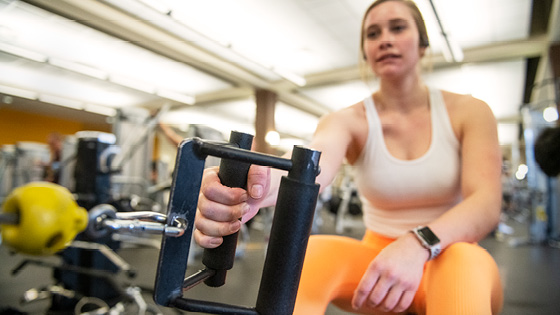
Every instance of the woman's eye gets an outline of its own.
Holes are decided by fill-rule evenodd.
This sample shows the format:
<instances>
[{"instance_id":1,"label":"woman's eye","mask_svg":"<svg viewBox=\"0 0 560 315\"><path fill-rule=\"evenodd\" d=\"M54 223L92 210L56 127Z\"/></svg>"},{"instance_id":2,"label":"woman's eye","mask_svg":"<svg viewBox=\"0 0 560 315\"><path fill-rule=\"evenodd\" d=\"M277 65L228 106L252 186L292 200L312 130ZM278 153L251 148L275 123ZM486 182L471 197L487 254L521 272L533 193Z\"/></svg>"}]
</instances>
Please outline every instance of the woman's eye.
<instances>
[{"instance_id":1,"label":"woman's eye","mask_svg":"<svg viewBox=\"0 0 560 315\"><path fill-rule=\"evenodd\" d=\"M380 32L374 31L370 31L368 32L367 33L367 38L371 39L376 38L378 37L379 33Z\"/></svg>"},{"instance_id":2,"label":"woman's eye","mask_svg":"<svg viewBox=\"0 0 560 315\"><path fill-rule=\"evenodd\" d=\"M394 32L401 32L407 28L407 27L408 26L400 24L402 25L395 25L391 27L391 30Z\"/></svg>"}]
</instances>

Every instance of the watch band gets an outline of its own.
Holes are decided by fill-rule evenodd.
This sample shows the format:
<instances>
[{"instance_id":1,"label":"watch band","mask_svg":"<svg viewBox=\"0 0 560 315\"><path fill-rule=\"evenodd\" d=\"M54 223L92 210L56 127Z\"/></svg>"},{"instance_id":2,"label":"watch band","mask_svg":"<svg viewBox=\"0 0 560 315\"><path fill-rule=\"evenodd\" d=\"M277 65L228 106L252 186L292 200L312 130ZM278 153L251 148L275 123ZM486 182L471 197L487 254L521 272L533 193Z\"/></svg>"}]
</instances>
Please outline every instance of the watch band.
<instances>
[{"instance_id":1,"label":"watch band","mask_svg":"<svg viewBox=\"0 0 560 315\"><path fill-rule=\"evenodd\" d=\"M426 226L422 227L421 226L413 229L412 231L422 246L428 250L430 255L429 260L436 258L441 252L441 246L439 238L432 232L430 228Z\"/></svg>"}]
</instances>

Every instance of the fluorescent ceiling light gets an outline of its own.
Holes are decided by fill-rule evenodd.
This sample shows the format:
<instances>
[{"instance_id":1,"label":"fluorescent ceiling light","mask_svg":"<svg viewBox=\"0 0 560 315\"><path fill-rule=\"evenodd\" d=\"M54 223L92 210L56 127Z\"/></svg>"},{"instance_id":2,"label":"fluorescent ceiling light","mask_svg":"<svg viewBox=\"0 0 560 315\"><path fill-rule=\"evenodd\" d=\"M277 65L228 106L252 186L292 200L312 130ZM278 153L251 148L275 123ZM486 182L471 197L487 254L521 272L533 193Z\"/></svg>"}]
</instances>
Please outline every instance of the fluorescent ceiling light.
<instances>
[{"instance_id":1,"label":"fluorescent ceiling light","mask_svg":"<svg viewBox=\"0 0 560 315\"><path fill-rule=\"evenodd\" d=\"M86 111L106 116L112 117L116 115L117 114L117 110L113 108L99 105L91 104L87 103L89 104L85 104L84 109Z\"/></svg>"},{"instance_id":2,"label":"fluorescent ceiling light","mask_svg":"<svg viewBox=\"0 0 560 315\"><path fill-rule=\"evenodd\" d=\"M301 87L305 86L307 82L304 78L288 71L286 71L282 69L273 68L274 73L275 72L282 77Z\"/></svg>"},{"instance_id":3,"label":"fluorescent ceiling light","mask_svg":"<svg viewBox=\"0 0 560 315\"><path fill-rule=\"evenodd\" d=\"M45 62L49 59L45 55L38 53L25 49L7 44L3 43L0 43L0 50L10 54L24 58L30 60L38 62Z\"/></svg>"},{"instance_id":4,"label":"fluorescent ceiling light","mask_svg":"<svg viewBox=\"0 0 560 315\"><path fill-rule=\"evenodd\" d=\"M161 89L156 92L156 96L157 95L161 97L180 102L185 104L192 105L195 103L195 98L192 96L168 90Z\"/></svg>"},{"instance_id":5,"label":"fluorescent ceiling light","mask_svg":"<svg viewBox=\"0 0 560 315\"><path fill-rule=\"evenodd\" d=\"M171 11L170 8L160 1L156 0L139 0L139 1L148 6L163 14L167 14Z\"/></svg>"},{"instance_id":6,"label":"fluorescent ceiling light","mask_svg":"<svg viewBox=\"0 0 560 315\"><path fill-rule=\"evenodd\" d=\"M61 97L52 95L45 94L41 94L38 99L43 102L49 103L57 105L64 107L81 110L83 109L82 102Z\"/></svg>"},{"instance_id":7,"label":"fluorescent ceiling light","mask_svg":"<svg viewBox=\"0 0 560 315\"><path fill-rule=\"evenodd\" d=\"M0 85L0 93L8 94L14 96L35 100L38 96L38 93L32 91L16 88Z\"/></svg>"},{"instance_id":8,"label":"fluorescent ceiling light","mask_svg":"<svg viewBox=\"0 0 560 315\"><path fill-rule=\"evenodd\" d=\"M70 61L60 59L56 58L49 58L48 62L52 65L58 67L95 78L103 80L107 79L108 75L105 71L92 67Z\"/></svg>"},{"instance_id":9,"label":"fluorescent ceiling light","mask_svg":"<svg viewBox=\"0 0 560 315\"><path fill-rule=\"evenodd\" d=\"M455 42L451 41L443 25L443 23L438 13L433 0L429 0L433 13L439 27L440 34L443 39L442 48L442 52L446 61L451 62L461 62L464 57L463 53L461 49Z\"/></svg>"},{"instance_id":10,"label":"fluorescent ceiling light","mask_svg":"<svg viewBox=\"0 0 560 315\"><path fill-rule=\"evenodd\" d=\"M274 69L259 62L247 54L241 53L233 48L228 41L221 39L210 38L200 31L184 24L180 14L171 10L163 14L161 10L141 0L136 1L110 0L102 0L105 2L112 4L125 11L129 12L146 21L165 30L170 33L183 39L192 44L208 51L234 64L237 64L246 70L254 73L268 80L274 80L279 77L286 79L299 86L304 86L306 83L305 79L288 71L280 69ZM147 5L139 5L139 2Z\"/></svg>"},{"instance_id":11,"label":"fluorescent ceiling light","mask_svg":"<svg viewBox=\"0 0 560 315\"><path fill-rule=\"evenodd\" d=\"M110 75L109 80L111 82L127 87L140 91L145 92L150 94L154 94L155 90L155 87L147 83L143 82L123 76L119 75Z\"/></svg>"}]
</instances>

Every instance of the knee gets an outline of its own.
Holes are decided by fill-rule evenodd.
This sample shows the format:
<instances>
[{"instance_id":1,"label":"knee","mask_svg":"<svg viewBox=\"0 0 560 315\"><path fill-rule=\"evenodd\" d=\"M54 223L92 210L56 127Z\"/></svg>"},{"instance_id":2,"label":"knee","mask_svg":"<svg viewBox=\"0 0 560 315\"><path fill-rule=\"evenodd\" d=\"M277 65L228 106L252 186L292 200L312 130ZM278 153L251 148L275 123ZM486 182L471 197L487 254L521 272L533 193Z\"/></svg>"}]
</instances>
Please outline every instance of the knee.
<instances>
[{"instance_id":1,"label":"knee","mask_svg":"<svg viewBox=\"0 0 560 315\"><path fill-rule=\"evenodd\" d=\"M346 237L339 236L333 235L314 235L309 238L307 249L307 254L318 254L330 256L335 256L340 254L340 251L346 252L356 248L356 247L360 246L360 241Z\"/></svg>"},{"instance_id":2,"label":"knee","mask_svg":"<svg viewBox=\"0 0 560 315\"><path fill-rule=\"evenodd\" d=\"M483 266L488 266L495 267L495 262L491 255L483 248L475 244L462 242L454 244L445 249L439 258L447 264L448 263L457 266L464 266L476 268L479 268Z\"/></svg>"}]
</instances>

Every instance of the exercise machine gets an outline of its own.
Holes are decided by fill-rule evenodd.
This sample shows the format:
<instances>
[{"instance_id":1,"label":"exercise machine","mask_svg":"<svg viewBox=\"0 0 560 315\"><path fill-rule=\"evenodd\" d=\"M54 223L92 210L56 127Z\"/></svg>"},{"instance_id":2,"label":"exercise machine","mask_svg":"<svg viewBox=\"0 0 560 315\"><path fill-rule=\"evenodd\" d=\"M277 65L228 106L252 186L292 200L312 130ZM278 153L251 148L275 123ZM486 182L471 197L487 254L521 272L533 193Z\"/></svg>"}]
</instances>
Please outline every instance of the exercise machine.
<instances>
[{"instance_id":1,"label":"exercise machine","mask_svg":"<svg viewBox=\"0 0 560 315\"><path fill-rule=\"evenodd\" d=\"M122 232L144 232L161 234L162 238L154 288L154 300L158 305L193 312L217 314L283 315L292 313L294 306L309 235L311 230L319 187L315 181L319 171L320 152L295 145L290 159L282 158L250 151L253 136L232 131L229 143L216 143L194 138L183 141L179 146L167 214L141 213L126 214L115 212L110 206L102 205L90 209L89 222L84 234L102 237L107 233ZM244 187L248 170L251 164L267 166L287 171L287 175L282 178L271 230L269 243L255 307L242 306L190 299L183 295L190 289L202 283L214 287L225 285L227 272L233 267L237 242L237 233L226 237L222 245L215 249L206 249L201 260L206 268L186 277L188 258L205 159L210 155L221 159L219 176L223 184L233 187ZM3 234L7 225L19 229L26 229L21 225L26 223L24 212L5 210L0 220ZM4 243L16 250L20 249L8 240Z\"/></svg>"}]
</instances>

